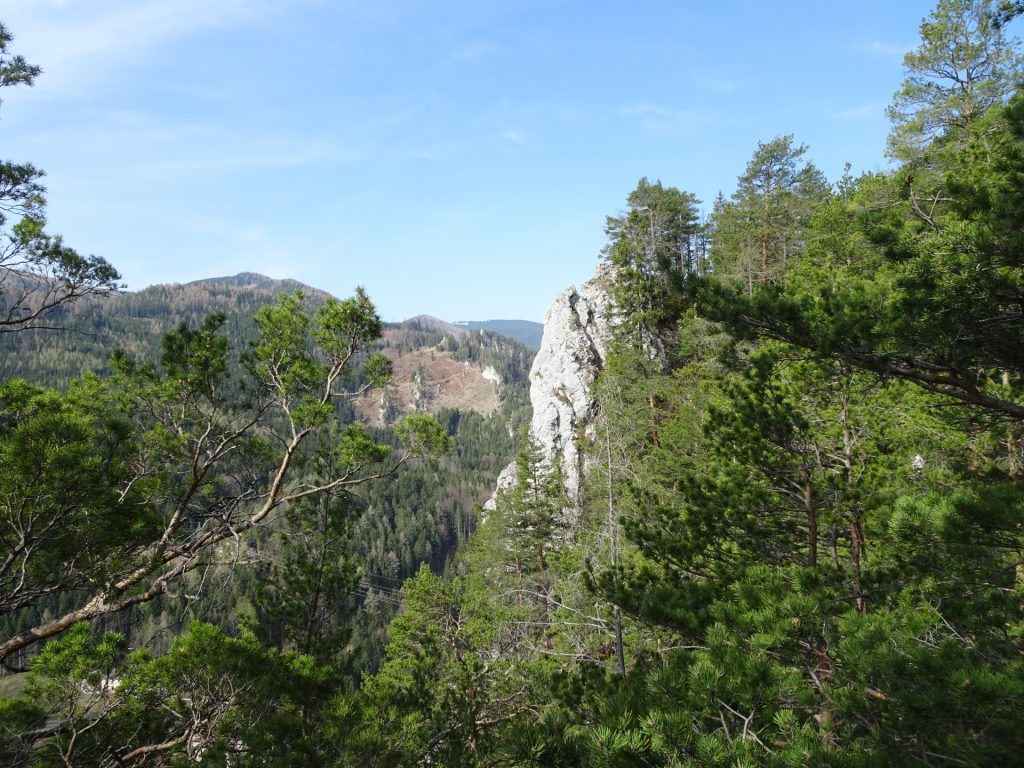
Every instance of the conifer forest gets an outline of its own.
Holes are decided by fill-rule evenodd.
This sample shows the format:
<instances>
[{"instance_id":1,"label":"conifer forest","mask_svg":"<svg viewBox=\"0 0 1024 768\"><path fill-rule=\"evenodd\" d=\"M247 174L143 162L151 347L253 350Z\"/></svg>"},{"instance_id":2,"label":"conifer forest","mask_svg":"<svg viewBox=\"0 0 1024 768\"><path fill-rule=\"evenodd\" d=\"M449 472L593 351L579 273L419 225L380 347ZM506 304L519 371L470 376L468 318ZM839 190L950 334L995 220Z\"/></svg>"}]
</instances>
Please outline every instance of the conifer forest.
<instances>
[{"instance_id":1,"label":"conifer forest","mask_svg":"<svg viewBox=\"0 0 1024 768\"><path fill-rule=\"evenodd\" d=\"M604 337L570 455L537 433L528 374L536 352L491 331L463 331L425 321L384 324L366 286L341 299L298 283L250 276L124 291L116 264L80 253L49 229L41 169L21 160L0 160L0 766L338 766L774 768L1008 767L1024 764L1024 56L1013 33L1024 4L989 0L939 0L904 60L904 82L892 100L885 170L826 179L795 131L759 141L732 192L704 204L692 193L643 177L608 217L592 289L604 295ZM46 75L18 53L16 30L0 25L0 96ZM487 400L445 400L444 371L487 370Z\"/></svg>"}]
</instances>

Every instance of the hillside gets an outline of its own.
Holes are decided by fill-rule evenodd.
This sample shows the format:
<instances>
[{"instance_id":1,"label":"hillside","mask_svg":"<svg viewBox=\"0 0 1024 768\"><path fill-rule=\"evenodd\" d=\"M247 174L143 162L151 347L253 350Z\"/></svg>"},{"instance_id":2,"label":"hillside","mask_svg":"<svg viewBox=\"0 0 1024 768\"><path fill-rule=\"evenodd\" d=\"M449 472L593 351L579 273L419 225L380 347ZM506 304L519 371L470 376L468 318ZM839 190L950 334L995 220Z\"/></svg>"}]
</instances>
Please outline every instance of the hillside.
<instances>
[{"instance_id":1,"label":"hillside","mask_svg":"<svg viewBox=\"0 0 1024 768\"><path fill-rule=\"evenodd\" d=\"M473 331L485 330L493 332L517 340L528 348L535 351L539 349L544 329L543 323L525 320L500 320L472 321L461 321L453 324L457 327Z\"/></svg>"},{"instance_id":2,"label":"hillside","mask_svg":"<svg viewBox=\"0 0 1024 768\"><path fill-rule=\"evenodd\" d=\"M500 380L492 367L483 368L466 360L457 361L452 351L444 349L451 337L446 337L436 346L425 346L402 353L400 345L405 332L389 328L384 335L385 343L384 354L392 360L394 367L393 382L380 393L369 394L356 401L356 410L361 420L381 426L391 423L400 414L416 412L434 412L444 408L463 410L473 410L485 415L493 414L500 405L499 388Z\"/></svg>"},{"instance_id":3,"label":"hillside","mask_svg":"<svg viewBox=\"0 0 1024 768\"><path fill-rule=\"evenodd\" d=\"M194 326L216 311L226 315L224 330L228 337L246 345L256 335L252 317L258 308L271 303L281 294L294 292L301 284L291 281L277 281L247 273L230 278L203 280L185 284L164 284L151 286L136 292L125 292L102 298L88 297L63 308L52 316L52 324L65 330L58 331L28 331L6 335L0 342L0 376L7 378L20 377L34 383L61 387L84 372L105 373L110 355L116 348L146 360L156 360L161 336L184 322ZM321 300L327 293L307 292L311 301Z\"/></svg>"},{"instance_id":4,"label":"hillside","mask_svg":"<svg viewBox=\"0 0 1024 768\"><path fill-rule=\"evenodd\" d=\"M381 352L394 363L394 382L349 404L339 401L338 410L343 421L359 420L371 428L373 439L391 446L397 441L391 426L407 413L433 413L455 440L453 452L431 465L408 465L397 476L368 484L350 499L348 556L358 565L358 585L346 598L340 628L353 633L353 669L374 669L382 651L385 627L395 607L391 596L396 584L414 574L424 562L439 572L475 527L475 507L489 497L498 473L514 455L516 434L530 421L527 377L533 354L519 343L489 332L471 333L423 315L405 323L388 325L370 351ZM256 336L254 312L299 289L313 307L329 294L293 281L272 280L250 272L231 277L149 287L145 290L76 302L54 318L64 331L29 331L0 335L0 381L19 377L39 386L63 388L86 372L108 375L110 356L119 349L143 363L159 360L162 336L184 322L194 327L212 313L223 313L232 362L237 365ZM261 581L224 574L222 586L199 603L174 612L161 602L133 612L119 627L133 642L159 650L193 618L200 616L236 631L258 600ZM18 630L43 614L0 615L0 633ZM265 559L258 547L248 553L255 563ZM229 376L229 387L242 376Z\"/></svg>"},{"instance_id":5,"label":"hillside","mask_svg":"<svg viewBox=\"0 0 1024 768\"><path fill-rule=\"evenodd\" d=\"M102 298L87 298L68 306L53 318L63 331L28 331L0 338L0 376L51 386L63 386L84 372L105 373L111 353L117 348L144 360L156 360L161 336L183 322L197 326L205 316L218 312L226 314L225 333L243 346L254 338L253 313L282 295L299 290L315 305L331 294L293 280L275 280L249 271L232 276L199 280L184 284L164 284ZM495 332L472 334L464 328L422 314L388 328L379 346L394 363L396 375L389 392L398 414L421 410L433 412L446 408L495 413L503 399L499 384L521 389L517 397L525 403L525 379L533 355L521 344L500 338ZM376 407L367 399L360 401L360 414L381 425L387 422L372 418ZM412 376L421 370L419 389L413 385Z\"/></svg>"},{"instance_id":6,"label":"hillside","mask_svg":"<svg viewBox=\"0 0 1024 768\"><path fill-rule=\"evenodd\" d=\"M223 286L268 290L273 293L278 293L285 291L301 290L308 294L317 294L328 295L324 291L292 279L274 279L258 273L250 272L243 272L236 275L201 279L192 281L187 285L200 285Z\"/></svg>"}]
</instances>

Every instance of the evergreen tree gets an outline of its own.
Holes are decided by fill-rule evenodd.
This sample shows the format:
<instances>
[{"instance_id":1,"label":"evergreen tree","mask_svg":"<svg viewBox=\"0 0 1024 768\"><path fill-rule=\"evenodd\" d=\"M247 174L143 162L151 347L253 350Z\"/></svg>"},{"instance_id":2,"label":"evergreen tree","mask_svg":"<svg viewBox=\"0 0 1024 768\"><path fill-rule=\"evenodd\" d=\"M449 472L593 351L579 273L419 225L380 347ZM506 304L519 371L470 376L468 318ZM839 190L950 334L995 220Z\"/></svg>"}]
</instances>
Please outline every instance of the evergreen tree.
<instances>
[{"instance_id":1,"label":"evergreen tree","mask_svg":"<svg viewBox=\"0 0 1024 768\"><path fill-rule=\"evenodd\" d=\"M491 601L491 596L475 591L464 578L442 579L425 567L404 586L404 611L395 618L389 630L388 662L364 687L358 721L349 723L348 749L354 764L370 766L441 764L448 766L480 766L501 758L499 743L507 723L542 709L532 698L530 689L498 642L500 607Z\"/></svg>"},{"instance_id":2,"label":"evergreen tree","mask_svg":"<svg viewBox=\"0 0 1024 768\"><path fill-rule=\"evenodd\" d=\"M736 190L729 201L717 200L714 211L711 259L716 276L742 283L750 294L756 284L775 283L781 280L791 263L795 262L806 246L807 232L813 210L828 197L829 189L822 173L809 162L799 163L808 148L804 145L794 146L792 134L759 144L744 173L739 177Z\"/></svg>"},{"instance_id":3,"label":"evergreen tree","mask_svg":"<svg viewBox=\"0 0 1024 768\"><path fill-rule=\"evenodd\" d=\"M682 308L683 286L687 277L700 273L705 267L704 245L697 206L699 202L694 195L642 178L627 200L628 211L607 219L605 231L609 241L603 255L616 270L614 285L616 305L622 315L629 318L630 328L638 334L636 342L642 345L661 344L674 333L674 318Z\"/></svg>"},{"instance_id":4,"label":"evergreen tree","mask_svg":"<svg viewBox=\"0 0 1024 768\"><path fill-rule=\"evenodd\" d=\"M40 182L43 172L31 164L0 160L0 334L32 328L45 328L56 310L85 296L110 293L120 287L120 275L105 259L95 256L83 256L64 244L62 238L45 231L45 189ZM24 57L8 51L14 36L0 23L0 87L31 85L40 72L40 67L26 63Z\"/></svg>"},{"instance_id":5,"label":"evergreen tree","mask_svg":"<svg viewBox=\"0 0 1024 768\"><path fill-rule=\"evenodd\" d=\"M940 0L934 11L920 23L921 42L917 49L906 54L904 61L907 76L887 112L895 125L889 139L889 154L903 161L934 162L934 158L984 138L984 115L993 107L1002 103L1013 93L1024 71L1024 61L1016 48L1016 40L1007 39L1001 25L995 0Z\"/></svg>"},{"instance_id":6,"label":"evergreen tree","mask_svg":"<svg viewBox=\"0 0 1024 768\"><path fill-rule=\"evenodd\" d=\"M303 308L301 295L288 296L257 314L260 335L250 354L249 403L237 404L226 385L228 342L219 332L223 317L210 317L199 330L184 325L165 338L161 365L139 364L122 355L116 362L117 375L106 382L94 381L84 417L74 413L87 446L73 450L106 470L104 453L112 443L120 452L109 473L91 473L96 483L113 480L113 487L99 489L69 477L69 499L18 492L15 504L0 506L0 529L14 546L3 562L7 592L0 600L7 610L19 606L25 583L34 602L50 592L52 548L61 551L62 525L77 516L83 521L79 541L95 536L103 545L98 553L65 561L58 588L70 577L86 594L42 621L32 622L0 641L0 658L5 660L38 641L50 639L79 622L108 616L165 595L172 586L208 564L208 558L224 541L242 547L242 535L261 526L275 513L320 493L344 490L388 475L416 457L446 452L451 440L432 417L419 414L405 418L395 430L402 447L397 452L375 442L358 422L341 429L334 402L353 395L341 387L357 356L380 334L380 320L365 293L360 290L347 301L328 300L310 315ZM0 444L5 452L28 440L45 440L47 455L60 460L63 436L43 426L53 418L47 411L23 406L28 398L15 384L8 415L0 425ZM298 477L302 456L316 448L331 456L332 475L318 479ZM387 380L391 369L385 358L370 355L363 360L365 389ZM24 462L6 466L6 484L33 488L38 466ZM117 535L107 538L93 533L107 519L117 519ZM100 407L107 422L90 432L89 412ZM96 497L104 506L99 515L89 513Z\"/></svg>"},{"instance_id":7,"label":"evergreen tree","mask_svg":"<svg viewBox=\"0 0 1024 768\"><path fill-rule=\"evenodd\" d=\"M269 547L272 551L270 567L258 584L253 600L255 613L253 632L271 646L314 657L321 663L332 663L339 669L344 668L356 605L356 594L361 575L353 556L350 528L357 509L356 500L345 495L327 492L290 510Z\"/></svg>"}]
</instances>

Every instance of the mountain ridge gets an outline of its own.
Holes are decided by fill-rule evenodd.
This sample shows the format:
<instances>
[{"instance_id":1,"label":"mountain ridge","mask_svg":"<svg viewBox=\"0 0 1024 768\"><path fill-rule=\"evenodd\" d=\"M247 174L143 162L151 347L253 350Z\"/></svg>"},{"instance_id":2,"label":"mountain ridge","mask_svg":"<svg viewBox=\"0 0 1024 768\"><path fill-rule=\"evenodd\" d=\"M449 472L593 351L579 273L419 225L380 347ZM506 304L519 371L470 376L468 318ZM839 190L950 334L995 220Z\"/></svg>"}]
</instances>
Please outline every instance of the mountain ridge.
<instances>
[{"instance_id":1,"label":"mountain ridge","mask_svg":"<svg viewBox=\"0 0 1024 768\"><path fill-rule=\"evenodd\" d=\"M451 335L457 338L470 333L481 330L494 332L520 342L533 351L539 350L543 333L544 323L519 319L499 319L447 321L428 314L418 314L393 324L399 327L417 326L421 330L427 330ZM291 278L272 278L257 272L245 271L233 275L198 279L184 283L173 283L167 285L204 286L215 285L243 289L265 290L276 294L296 290L300 290L313 297L325 297L333 295L328 292ZM148 286L144 291L157 286Z\"/></svg>"},{"instance_id":2,"label":"mountain ridge","mask_svg":"<svg viewBox=\"0 0 1024 768\"><path fill-rule=\"evenodd\" d=\"M484 330L495 332L518 341L534 351L540 349L545 324L533 321L516 319L492 319L484 321L456 321L451 324L472 331Z\"/></svg>"},{"instance_id":3,"label":"mountain ridge","mask_svg":"<svg viewBox=\"0 0 1024 768\"><path fill-rule=\"evenodd\" d=\"M189 281L182 285L224 285L239 288L261 288L273 291L296 289L317 294L331 295L326 291L290 278L274 278L255 272L245 271L234 275L205 278Z\"/></svg>"},{"instance_id":4,"label":"mountain ridge","mask_svg":"<svg viewBox=\"0 0 1024 768\"><path fill-rule=\"evenodd\" d=\"M223 332L240 355L256 337L255 314L260 308L274 303L281 296L301 289L310 310L323 303L331 294L293 280L278 280L250 271L235 275L151 286L139 291L127 291L100 298L86 298L63 309L53 320L68 331L57 334L34 331L6 335L0 348L0 377L22 379L41 386L65 386L85 372L108 374L112 352L118 348L139 361L155 363L159 358L161 337L182 323L195 327L214 312L225 315ZM371 397L359 397L353 404L365 422L384 427L405 414L417 411L473 410L485 416L501 411L517 423L529 418L524 414L513 417L513 412L528 409L527 376L533 353L515 340L489 331L476 333L427 315L418 315L400 323L386 323L376 348L392 360L396 373L392 383Z\"/></svg>"},{"instance_id":5,"label":"mountain ridge","mask_svg":"<svg viewBox=\"0 0 1024 768\"><path fill-rule=\"evenodd\" d=\"M400 328L413 328L417 330L428 330L451 335L457 338L467 335L470 331L455 324L443 320L431 315L421 314L406 319L397 324Z\"/></svg>"}]
</instances>

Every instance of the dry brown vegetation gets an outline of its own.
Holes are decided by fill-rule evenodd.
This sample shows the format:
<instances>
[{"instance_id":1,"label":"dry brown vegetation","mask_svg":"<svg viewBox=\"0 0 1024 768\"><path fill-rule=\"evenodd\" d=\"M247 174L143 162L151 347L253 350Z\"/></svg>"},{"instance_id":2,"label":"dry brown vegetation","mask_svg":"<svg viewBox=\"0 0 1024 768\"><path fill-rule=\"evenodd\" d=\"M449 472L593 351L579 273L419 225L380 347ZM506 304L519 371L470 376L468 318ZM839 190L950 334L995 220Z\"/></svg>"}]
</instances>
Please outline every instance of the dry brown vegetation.
<instances>
[{"instance_id":1,"label":"dry brown vegetation","mask_svg":"<svg viewBox=\"0 0 1024 768\"><path fill-rule=\"evenodd\" d=\"M375 425L382 425L382 397L390 398L392 418L419 410L433 412L446 408L464 411L473 410L485 415L495 412L500 405L498 385L484 376L484 370L478 363L455 360L452 353L427 346L403 353L395 342L406 333L401 330L387 330L384 334L385 341L390 343L381 351L393 361L394 369L393 380L383 395L379 392L369 393L357 399L354 404L359 418Z\"/></svg>"}]
</instances>

